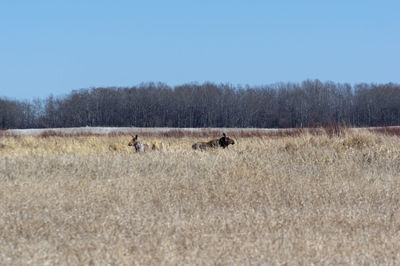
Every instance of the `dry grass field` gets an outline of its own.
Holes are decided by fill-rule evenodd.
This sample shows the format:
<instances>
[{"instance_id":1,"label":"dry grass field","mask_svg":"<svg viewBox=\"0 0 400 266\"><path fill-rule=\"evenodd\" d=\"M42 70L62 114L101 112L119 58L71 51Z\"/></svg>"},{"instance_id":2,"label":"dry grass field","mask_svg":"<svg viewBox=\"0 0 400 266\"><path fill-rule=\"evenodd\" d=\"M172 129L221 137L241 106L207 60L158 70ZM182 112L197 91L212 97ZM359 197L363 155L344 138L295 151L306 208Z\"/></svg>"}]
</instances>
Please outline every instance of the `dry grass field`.
<instances>
[{"instance_id":1,"label":"dry grass field","mask_svg":"<svg viewBox=\"0 0 400 266\"><path fill-rule=\"evenodd\" d=\"M400 137L363 130L346 130L334 133L253 136L235 135L236 144L228 148L203 152L190 149L193 142L210 140L211 136L164 136L147 134L141 137L141 141L163 143L159 150L136 154L128 145L130 135L76 135L0 136L0 265L7 265L110 265L208 264L400 264Z\"/></svg>"}]
</instances>

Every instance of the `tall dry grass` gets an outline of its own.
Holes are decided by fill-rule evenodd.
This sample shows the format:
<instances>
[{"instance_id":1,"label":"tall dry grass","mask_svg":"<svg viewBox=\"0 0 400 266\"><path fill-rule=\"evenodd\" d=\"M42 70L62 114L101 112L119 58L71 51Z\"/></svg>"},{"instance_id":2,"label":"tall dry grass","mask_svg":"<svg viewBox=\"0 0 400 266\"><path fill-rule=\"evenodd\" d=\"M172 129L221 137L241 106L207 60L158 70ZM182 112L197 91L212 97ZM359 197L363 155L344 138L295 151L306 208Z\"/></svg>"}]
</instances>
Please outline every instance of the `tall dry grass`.
<instances>
[{"instance_id":1,"label":"tall dry grass","mask_svg":"<svg viewBox=\"0 0 400 266\"><path fill-rule=\"evenodd\" d=\"M191 150L191 143L208 139L189 137L176 138L143 136L143 142L163 142L162 150L136 154L128 145L129 136L94 136L0 137L0 265L90 264L297 264L400 264L400 140L398 136L380 135L364 130L343 130L338 134L310 134L305 132L291 136L237 138L235 145L228 148L203 152Z\"/></svg>"}]
</instances>

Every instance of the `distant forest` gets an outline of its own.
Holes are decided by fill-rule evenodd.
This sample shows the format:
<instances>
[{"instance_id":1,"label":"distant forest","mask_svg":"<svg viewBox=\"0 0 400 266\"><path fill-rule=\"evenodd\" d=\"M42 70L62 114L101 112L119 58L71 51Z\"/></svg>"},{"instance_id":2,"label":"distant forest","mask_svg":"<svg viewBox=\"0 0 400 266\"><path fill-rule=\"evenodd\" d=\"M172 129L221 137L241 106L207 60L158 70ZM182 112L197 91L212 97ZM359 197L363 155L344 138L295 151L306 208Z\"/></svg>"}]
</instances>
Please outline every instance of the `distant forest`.
<instances>
[{"instance_id":1,"label":"distant forest","mask_svg":"<svg viewBox=\"0 0 400 266\"><path fill-rule=\"evenodd\" d=\"M30 101L19 101L0 97L0 128L41 128L90 126L127 127L206 127L273 128L314 127L334 125L357 126L387 126L400 125L400 85L391 83L385 84L361 84L351 85L346 83L322 82L318 80L307 80L300 83L280 83L256 87L209 83L199 84L187 84L171 87L162 83L148 83L133 87L121 88L96 88L76 90L63 97L50 96L45 99L38 99Z\"/></svg>"}]
</instances>

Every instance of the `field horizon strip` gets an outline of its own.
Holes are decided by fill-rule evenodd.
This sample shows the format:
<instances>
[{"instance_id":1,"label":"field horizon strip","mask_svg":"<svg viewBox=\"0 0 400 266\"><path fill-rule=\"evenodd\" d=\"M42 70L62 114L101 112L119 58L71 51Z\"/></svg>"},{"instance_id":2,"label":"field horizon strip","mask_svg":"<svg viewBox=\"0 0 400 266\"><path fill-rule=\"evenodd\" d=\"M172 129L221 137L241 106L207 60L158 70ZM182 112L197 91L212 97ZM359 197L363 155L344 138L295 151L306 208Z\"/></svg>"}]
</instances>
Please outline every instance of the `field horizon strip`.
<instances>
[{"instance_id":1,"label":"field horizon strip","mask_svg":"<svg viewBox=\"0 0 400 266\"><path fill-rule=\"evenodd\" d=\"M227 129L199 129L194 133L172 129L152 132L129 128L124 132L119 131L62 133L48 129L28 134L0 133L0 265L51 264L258 264L369 264L376 265L400 263L400 159L400 136L398 127L365 129L354 129L332 127L312 130L271 131L275 133ZM204 152L192 150L191 144L217 137L223 132L235 138L235 144L227 148L211 149ZM127 144L135 132L144 143L155 144L158 149L138 154Z\"/></svg>"},{"instance_id":2,"label":"field horizon strip","mask_svg":"<svg viewBox=\"0 0 400 266\"><path fill-rule=\"evenodd\" d=\"M94 135L98 136L105 135L128 135L139 134L147 136L179 137L186 136L198 137L211 136L220 136L223 132L241 137L264 136L285 136L298 135L307 133L317 135L315 134L327 133L331 132L336 133L346 130L351 130L355 131L360 130L368 130L372 132L393 135L400 135L400 126L374 127L348 127L337 125L330 125L332 126L305 128L215 128L211 127L195 128L182 128L160 127L155 128L137 127L78 127L56 128L44 128L22 129L10 129L0 130L0 136L80 136L87 136Z\"/></svg>"}]
</instances>

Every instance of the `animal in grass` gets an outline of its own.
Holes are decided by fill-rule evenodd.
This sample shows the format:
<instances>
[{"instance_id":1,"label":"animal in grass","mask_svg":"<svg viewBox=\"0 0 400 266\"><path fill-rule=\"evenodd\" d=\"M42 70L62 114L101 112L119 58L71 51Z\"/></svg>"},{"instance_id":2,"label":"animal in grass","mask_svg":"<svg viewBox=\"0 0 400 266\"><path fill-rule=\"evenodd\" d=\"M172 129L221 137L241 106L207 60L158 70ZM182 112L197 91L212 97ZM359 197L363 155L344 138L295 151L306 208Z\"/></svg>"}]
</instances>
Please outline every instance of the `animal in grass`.
<instances>
[{"instance_id":1,"label":"animal in grass","mask_svg":"<svg viewBox=\"0 0 400 266\"><path fill-rule=\"evenodd\" d=\"M151 142L151 144L149 145L144 143L137 140L138 139L138 135L134 135L136 136L132 136L132 140L128 143L128 146L134 146L136 152L144 152L149 149L149 146L151 146L151 150L162 150L163 148L163 143L156 141Z\"/></svg>"},{"instance_id":2,"label":"animal in grass","mask_svg":"<svg viewBox=\"0 0 400 266\"><path fill-rule=\"evenodd\" d=\"M138 135L134 135L136 136L132 136L132 140L128 143L128 146L134 146L136 152L146 152L144 151L148 150L148 145L143 143L143 142L138 141Z\"/></svg>"},{"instance_id":3,"label":"animal in grass","mask_svg":"<svg viewBox=\"0 0 400 266\"><path fill-rule=\"evenodd\" d=\"M225 133L223 133L223 135L221 138L212 140L207 142L199 142L192 145L192 149L197 150L197 149L204 150L211 148L216 148L220 147L225 148L229 146L229 145L233 145L235 144L234 140L228 137L227 137Z\"/></svg>"}]
</instances>

